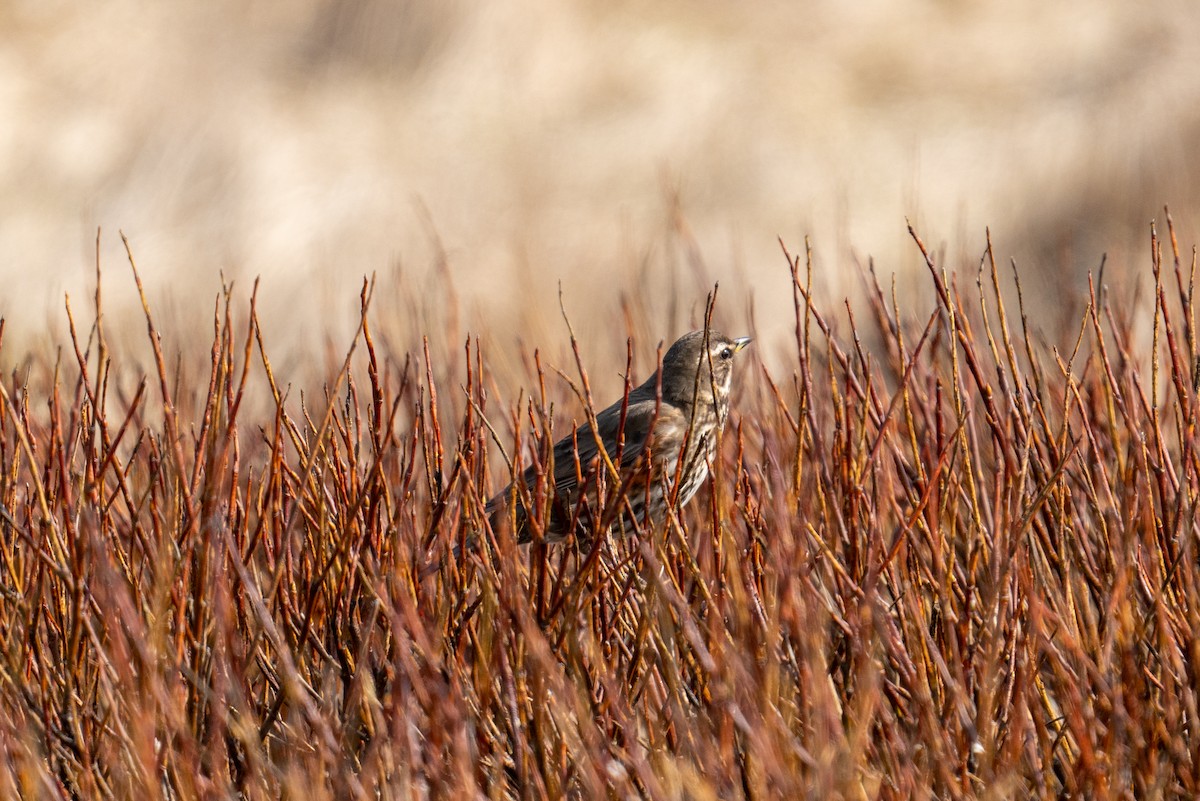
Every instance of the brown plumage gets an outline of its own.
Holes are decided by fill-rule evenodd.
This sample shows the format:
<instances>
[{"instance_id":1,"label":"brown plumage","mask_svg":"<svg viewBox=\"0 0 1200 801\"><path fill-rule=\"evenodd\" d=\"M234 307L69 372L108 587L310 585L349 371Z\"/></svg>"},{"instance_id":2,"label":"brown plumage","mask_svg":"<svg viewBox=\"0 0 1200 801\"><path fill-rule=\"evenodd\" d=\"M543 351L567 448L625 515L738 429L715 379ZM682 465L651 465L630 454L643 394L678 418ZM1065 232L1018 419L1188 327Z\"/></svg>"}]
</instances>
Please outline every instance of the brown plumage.
<instances>
[{"instance_id":1,"label":"brown plumage","mask_svg":"<svg viewBox=\"0 0 1200 801\"><path fill-rule=\"evenodd\" d=\"M717 435L727 419L734 356L751 341L748 337L734 339L711 330L689 332L674 343L663 357L660 382L658 371L627 395L595 415L599 437L587 423L554 444L552 466L545 465L546 479L553 478L553 493L543 502L536 498L537 467L527 468L522 477L487 502L487 511L494 530L511 522L519 543L531 541L538 509L545 515L544 539L556 541L574 533L585 538L604 528L619 526L630 532L638 525L655 526L664 520L669 502L681 507L691 499L707 477L715 452ZM619 476L619 483L600 454L601 443Z\"/></svg>"}]
</instances>

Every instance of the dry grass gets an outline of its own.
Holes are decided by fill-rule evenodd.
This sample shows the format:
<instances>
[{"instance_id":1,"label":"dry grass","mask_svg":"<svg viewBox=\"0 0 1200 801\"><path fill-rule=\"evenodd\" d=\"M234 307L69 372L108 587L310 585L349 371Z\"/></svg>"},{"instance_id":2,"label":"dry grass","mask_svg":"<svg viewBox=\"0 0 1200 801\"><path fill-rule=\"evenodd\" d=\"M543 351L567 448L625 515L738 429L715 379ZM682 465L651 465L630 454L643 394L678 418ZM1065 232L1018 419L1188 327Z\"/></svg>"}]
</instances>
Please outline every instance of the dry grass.
<instances>
[{"instance_id":1,"label":"dry grass","mask_svg":"<svg viewBox=\"0 0 1200 801\"><path fill-rule=\"evenodd\" d=\"M1197 558L1197 347L1192 294L1195 260L1181 261L1172 231L1168 244L1153 240L1154 295L1136 309L1093 289L1070 353L1039 345L1020 309L1003 305L1010 272L995 265L990 244L977 274L952 279L925 252L935 313L914 321L876 288L869 323L815 306L804 256L789 259L797 320L790 367L773 373L757 361L744 370L712 487L664 530L583 553L566 546L519 549L502 530L457 561L444 556L481 524L481 501L510 475L500 451L528 458L547 442L552 408L581 408L537 356L531 373L494 374L486 341L388 345L376 334L366 286L360 327L340 369L328 371L322 392L301 394L272 368L254 299L227 292L215 315L209 366L145 315L157 365L146 380L111 357L105 324L79 325L57 363L44 353L4 379L0 415L0 793L7 797L196 798L650 797L654 798L1193 797L1200 791L1196 663L1200 662L1200 571ZM633 305L625 322L643 359L660 336ZM516 401L499 390L521 383L534 388ZM1143 315L1153 336L1133 334Z\"/></svg>"}]
</instances>

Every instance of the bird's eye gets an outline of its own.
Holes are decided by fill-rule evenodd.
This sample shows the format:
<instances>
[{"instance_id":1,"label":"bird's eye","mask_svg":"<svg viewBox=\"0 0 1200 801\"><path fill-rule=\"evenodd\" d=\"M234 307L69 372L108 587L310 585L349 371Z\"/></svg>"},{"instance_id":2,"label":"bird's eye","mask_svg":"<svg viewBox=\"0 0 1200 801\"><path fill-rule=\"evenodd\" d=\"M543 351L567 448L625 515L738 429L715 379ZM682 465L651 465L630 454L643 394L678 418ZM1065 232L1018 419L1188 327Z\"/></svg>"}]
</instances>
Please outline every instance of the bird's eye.
<instances>
[{"instance_id":1,"label":"bird's eye","mask_svg":"<svg viewBox=\"0 0 1200 801\"><path fill-rule=\"evenodd\" d=\"M720 354L721 358L726 360L732 358L733 352L728 346L722 349Z\"/></svg>"}]
</instances>

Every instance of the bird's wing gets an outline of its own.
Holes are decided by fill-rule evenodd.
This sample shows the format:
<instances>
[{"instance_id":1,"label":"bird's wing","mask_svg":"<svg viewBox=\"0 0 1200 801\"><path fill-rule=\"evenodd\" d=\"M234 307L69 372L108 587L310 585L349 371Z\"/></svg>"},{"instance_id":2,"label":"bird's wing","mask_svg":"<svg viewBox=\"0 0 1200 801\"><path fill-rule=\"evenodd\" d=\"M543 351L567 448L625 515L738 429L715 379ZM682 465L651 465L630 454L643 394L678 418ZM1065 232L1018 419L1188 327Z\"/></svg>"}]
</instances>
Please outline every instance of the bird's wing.
<instances>
[{"instance_id":1,"label":"bird's wing","mask_svg":"<svg viewBox=\"0 0 1200 801\"><path fill-rule=\"evenodd\" d=\"M626 409L623 430L623 447L614 433L621 427L621 406L618 402L597 415L597 424L601 432L611 434L604 439L608 458L616 460L620 450L620 463L616 466L622 471L634 464L644 449L655 418L655 400L630 401ZM581 473L585 480L604 466L593 464L599 454L598 439L593 432L591 425L587 424L557 442L554 451L554 476L556 489L559 493L570 492L576 488Z\"/></svg>"},{"instance_id":2,"label":"bird's wing","mask_svg":"<svg viewBox=\"0 0 1200 801\"><path fill-rule=\"evenodd\" d=\"M573 495L579 484L580 473L585 481L594 478L597 466L593 464L600 451L591 424L585 424L556 442L553 453L554 467L553 477L556 494L560 497ZM652 399L630 397L626 410L623 430L624 443L618 468L623 471L634 464L643 451L653 428L660 428L669 416L679 414L677 409ZM617 402L597 415L597 423L601 432L616 431L621 424L621 402ZM506 489L492 498L486 506L489 514L502 507L513 488L511 484ZM531 465L524 470L520 480L527 487L533 487L537 474L537 466ZM605 445L609 458L615 460L619 449L617 439L611 436Z\"/></svg>"}]
</instances>

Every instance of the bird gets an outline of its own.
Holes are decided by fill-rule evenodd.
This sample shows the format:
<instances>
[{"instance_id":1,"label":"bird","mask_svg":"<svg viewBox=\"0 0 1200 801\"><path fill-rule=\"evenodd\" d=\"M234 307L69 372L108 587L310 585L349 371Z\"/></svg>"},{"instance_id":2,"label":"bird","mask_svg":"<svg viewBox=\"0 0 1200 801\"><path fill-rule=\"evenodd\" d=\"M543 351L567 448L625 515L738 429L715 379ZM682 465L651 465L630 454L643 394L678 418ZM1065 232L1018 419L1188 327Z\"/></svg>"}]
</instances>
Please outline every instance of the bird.
<instances>
[{"instance_id":1,"label":"bird","mask_svg":"<svg viewBox=\"0 0 1200 801\"><path fill-rule=\"evenodd\" d=\"M530 542L538 530L544 542L557 542L574 535L585 543L594 535L617 530L627 533L650 530L664 521L670 504L683 509L708 477L719 434L728 418L734 359L752 340L748 337L731 338L712 329L691 331L675 341L663 356L660 368L645 381L594 416L595 426L585 423L555 443L550 463L531 466L486 504L485 511L494 532L509 524L518 544ZM544 503L535 496L544 492Z\"/></svg>"}]
</instances>

